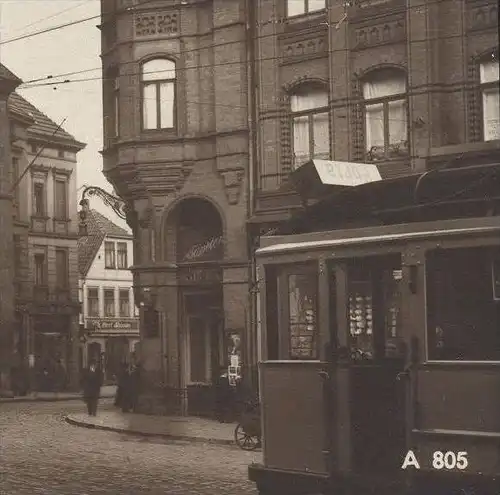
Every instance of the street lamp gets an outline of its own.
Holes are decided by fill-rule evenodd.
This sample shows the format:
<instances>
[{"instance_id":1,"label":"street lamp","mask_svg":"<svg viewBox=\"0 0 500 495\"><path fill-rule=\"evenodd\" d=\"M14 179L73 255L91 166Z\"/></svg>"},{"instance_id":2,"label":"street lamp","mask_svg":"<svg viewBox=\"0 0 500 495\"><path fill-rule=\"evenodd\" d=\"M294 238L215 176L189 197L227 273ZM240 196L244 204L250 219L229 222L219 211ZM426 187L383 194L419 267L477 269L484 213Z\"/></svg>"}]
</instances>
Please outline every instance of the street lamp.
<instances>
[{"instance_id":1,"label":"street lamp","mask_svg":"<svg viewBox=\"0 0 500 495\"><path fill-rule=\"evenodd\" d=\"M88 236L87 219L87 214L89 207L89 201L86 196L97 196L102 200L104 204L110 207L119 218L126 220L127 218L127 206L124 200L107 192L103 189L97 186L88 186L83 189L80 203L81 209L79 212L80 223L79 221L79 233L80 237Z\"/></svg>"}]
</instances>

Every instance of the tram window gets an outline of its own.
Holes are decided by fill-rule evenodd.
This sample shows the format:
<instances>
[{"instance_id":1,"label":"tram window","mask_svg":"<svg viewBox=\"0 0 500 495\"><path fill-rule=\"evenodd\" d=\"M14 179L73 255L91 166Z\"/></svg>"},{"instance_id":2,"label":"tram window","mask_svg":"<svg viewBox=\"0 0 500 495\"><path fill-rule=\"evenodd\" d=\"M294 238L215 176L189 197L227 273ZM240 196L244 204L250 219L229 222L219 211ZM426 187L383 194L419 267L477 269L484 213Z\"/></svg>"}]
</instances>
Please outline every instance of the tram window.
<instances>
[{"instance_id":1,"label":"tram window","mask_svg":"<svg viewBox=\"0 0 500 495\"><path fill-rule=\"evenodd\" d=\"M401 339L401 324L400 320L401 298L400 284L402 279L401 262L399 258L383 258L378 257L354 260L350 265L348 272L348 325L350 333L351 353L354 359L400 358L402 350Z\"/></svg>"},{"instance_id":2,"label":"tram window","mask_svg":"<svg viewBox=\"0 0 500 495\"><path fill-rule=\"evenodd\" d=\"M289 332L289 354L291 359L318 359L317 344L317 278L316 274L306 273L300 274L289 274L288 279L289 316L288 320Z\"/></svg>"},{"instance_id":3,"label":"tram window","mask_svg":"<svg viewBox=\"0 0 500 495\"><path fill-rule=\"evenodd\" d=\"M466 248L434 251L427 256L426 271L428 335L428 358L432 360L500 361L500 302L494 300L492 273L493 252L487 248Z\"/></svg>"}]
</instances>

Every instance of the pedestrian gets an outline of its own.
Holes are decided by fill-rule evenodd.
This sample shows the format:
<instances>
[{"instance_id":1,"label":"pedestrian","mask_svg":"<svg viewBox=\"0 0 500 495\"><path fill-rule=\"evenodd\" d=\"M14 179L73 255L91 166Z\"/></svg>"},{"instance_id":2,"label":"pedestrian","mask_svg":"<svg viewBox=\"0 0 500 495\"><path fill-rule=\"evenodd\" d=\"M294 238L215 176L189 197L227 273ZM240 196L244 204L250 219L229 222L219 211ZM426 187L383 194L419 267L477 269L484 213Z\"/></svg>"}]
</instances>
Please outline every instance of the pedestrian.
<instances>
[{"instance_id":1,"label":"pedestrian","mask_svg":"<svg viewBox=\"0 0 500 495\"><path fill-rule=\"evenodd\" d=\"M216 417L219 422L223 423L228 422L230 414L230 400L232 391L229 382L227 368L220 368L220 373L216 383Z\"/></svg>"},{"instance_id":2,"label":"pedestrian","mask_svg":"<svg viewBox=\"0 0 500 495\"><path fill-rule=\"evenodd\" d=\"M139 362L138 364L134 365L130 377L130 407L134 413L137 409L140 390L141 370Z\"/></svg>"},{"instance_id":3,"label":"pedestrian","mask_svg":"<svg viewBox=\"0 0 500 495\"><path fill-rule=\"evenodd\" d=\"M86 404L89 416L96 416L98 403L100 395L101 387L103 383L103 374L100 368L96 362L92 360L89 367L85 371L83 379L83 397Z\"/></svg>"}]
</instances>

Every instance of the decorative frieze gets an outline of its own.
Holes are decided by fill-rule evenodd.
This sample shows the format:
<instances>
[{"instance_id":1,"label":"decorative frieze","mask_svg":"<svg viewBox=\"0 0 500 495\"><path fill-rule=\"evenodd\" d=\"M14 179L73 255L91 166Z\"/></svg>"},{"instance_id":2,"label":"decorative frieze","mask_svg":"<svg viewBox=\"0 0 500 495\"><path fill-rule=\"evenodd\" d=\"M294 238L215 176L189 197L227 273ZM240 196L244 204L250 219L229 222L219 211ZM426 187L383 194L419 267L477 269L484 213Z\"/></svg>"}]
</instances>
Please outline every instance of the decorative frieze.
<instances>
[{"instance_id":1,"label":"decorative frieze","mask_svg":"<svg viewBox=\"0 0 500 495\"><path fill-rule=\"evenodd\" d=\"M498 4L496 2L492 4L483 4L470 8L468 16L468 25L467 27L469 31L478 30L482 30L490 28L498 28Z\"/></svg>"},{"instance_id":2,"label":"decorative frieze","mask_svg":"<svg viewBox=\"0 0 500 495\"><path fill-rule=\"evenodd\" d=\"M353 44L355 49L362 49L374 46L404 41L406 37L406 31L404 19L398 19L382 23L384 24L366 26L355 29Z\"/></svg>"},{"instance_id":3,"label":"decorative frieze","mask_svg":"<svg viewBox=\"0 0 500 495\"><path fill-rule=\"evenodd\" d=\"M306 40L296 41L284 44L282 48L282 62L285 63L293 61L302 58L310 58L316 56L320 56L326 53L327 45L325 36L315 38Z\"/></svg>"},{"instance_id":4,"label":"decorative frieze","mask_svg":"<svg viewBox=\"0 0 500 495\"><path fill-rule=\"evenodd\" d=\"M178 34L179 20L178 12L149 12L147 13L137 14L134 19L135 33L135 37L157 36L174 35Z\"/></svg>"}]
</instances>

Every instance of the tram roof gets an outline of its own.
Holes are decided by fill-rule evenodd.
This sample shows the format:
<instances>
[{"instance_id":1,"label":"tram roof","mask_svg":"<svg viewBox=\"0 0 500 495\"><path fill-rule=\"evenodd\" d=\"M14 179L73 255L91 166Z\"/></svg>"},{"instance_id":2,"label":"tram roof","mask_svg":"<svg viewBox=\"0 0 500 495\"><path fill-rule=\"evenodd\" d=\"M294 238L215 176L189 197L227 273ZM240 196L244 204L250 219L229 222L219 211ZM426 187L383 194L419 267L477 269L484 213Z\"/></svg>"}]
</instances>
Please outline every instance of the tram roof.
<instances>
[{"instance_id":1,"label":"tram roof","mask_svg":"<svg viewBox=\"0 0 500 495\"><path fill-rule=\"evenodd\" d=\"M498 217L480 218L456 219L444 221L425 222L414 224L405 224L386 226L369 227L358 229L346 229L331 231L262 238L263 246L256 251L257 256L275 255L282 253L296 252L348 247L359 245L394 243L406 241L441 238L464 235L476 235L500 232L500 221Z\"/></svg>"}]
</instances>

